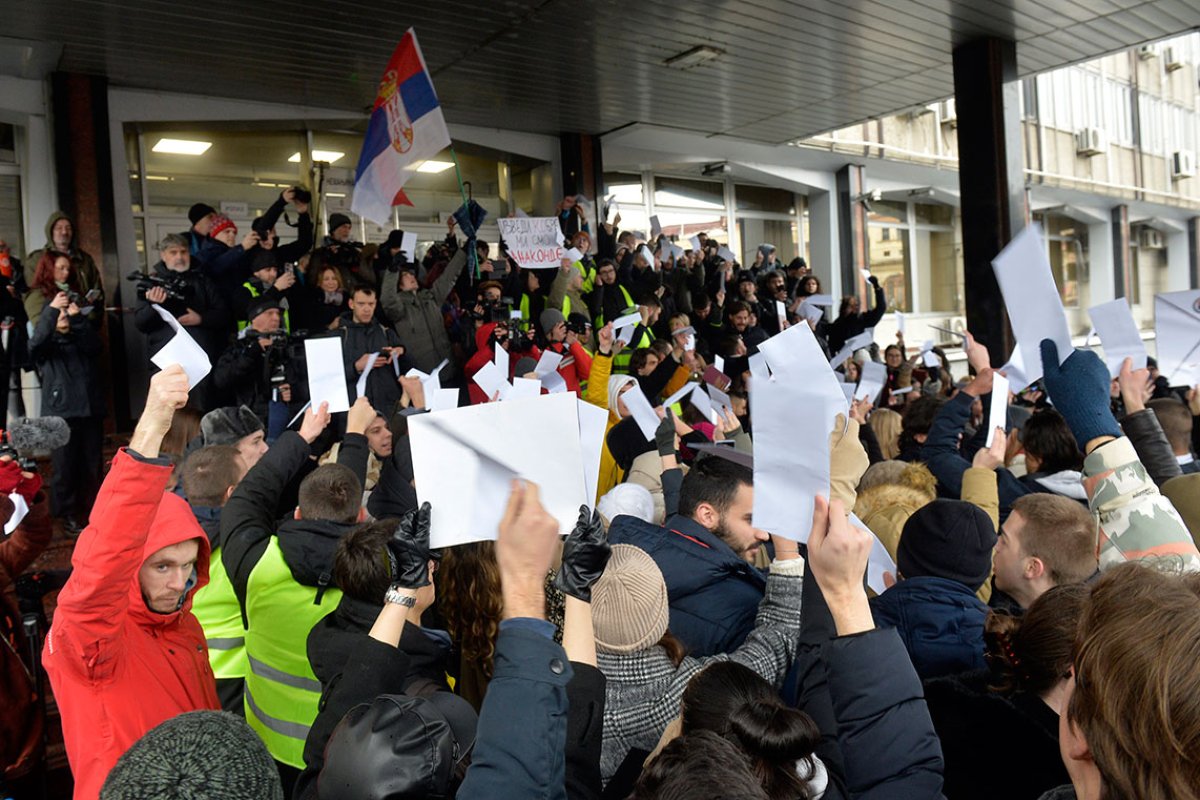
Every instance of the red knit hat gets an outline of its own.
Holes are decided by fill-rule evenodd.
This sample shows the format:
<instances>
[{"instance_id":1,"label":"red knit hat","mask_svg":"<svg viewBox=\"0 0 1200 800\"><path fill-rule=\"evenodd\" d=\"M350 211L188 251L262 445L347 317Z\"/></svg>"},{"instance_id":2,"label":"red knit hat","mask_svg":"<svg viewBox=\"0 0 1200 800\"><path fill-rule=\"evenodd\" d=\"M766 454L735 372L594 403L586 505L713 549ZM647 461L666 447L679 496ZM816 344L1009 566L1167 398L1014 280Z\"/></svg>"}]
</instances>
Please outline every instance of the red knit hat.
<instances>
[{"instance_id":1,"label":"red knit hat","mask_svg":"<svg viewBox=\"0 0 1200 800\"><path fill-rule=\"evenodd\" d=\"M233 221L224 215L218 215L214 218L209 235L215 238L219 233L228 228L232 228L235 234L237 233L237 227Z\"/></svg>"}]
</instances>

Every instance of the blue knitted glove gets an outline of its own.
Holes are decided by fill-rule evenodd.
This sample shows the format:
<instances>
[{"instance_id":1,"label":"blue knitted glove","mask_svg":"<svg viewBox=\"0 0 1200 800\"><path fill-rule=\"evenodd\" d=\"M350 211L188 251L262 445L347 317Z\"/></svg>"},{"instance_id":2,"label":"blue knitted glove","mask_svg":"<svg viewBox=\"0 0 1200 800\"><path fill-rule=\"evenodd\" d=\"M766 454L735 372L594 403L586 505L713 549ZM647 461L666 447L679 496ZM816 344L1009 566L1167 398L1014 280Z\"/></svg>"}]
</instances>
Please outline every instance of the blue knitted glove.
<instances>
[{"instance_id":1,"label":"blue knitted glove","mask_svg":"<svg viewBox=\"0 0 1200 800\"><path fill-rule=\"evenodd\" d=\"M1099 356L1090 351L1076 350L1060 365L1057 348L1053 340L1045 339L1040 343L1044 384L1054 407L1062 414L1075 436L1081 450L1093 439L1103 436L1119 437L1123 435L1120 427L1110 410L1109 392L1111 381L1108 369Z\"/></svg>"}]
</instances>

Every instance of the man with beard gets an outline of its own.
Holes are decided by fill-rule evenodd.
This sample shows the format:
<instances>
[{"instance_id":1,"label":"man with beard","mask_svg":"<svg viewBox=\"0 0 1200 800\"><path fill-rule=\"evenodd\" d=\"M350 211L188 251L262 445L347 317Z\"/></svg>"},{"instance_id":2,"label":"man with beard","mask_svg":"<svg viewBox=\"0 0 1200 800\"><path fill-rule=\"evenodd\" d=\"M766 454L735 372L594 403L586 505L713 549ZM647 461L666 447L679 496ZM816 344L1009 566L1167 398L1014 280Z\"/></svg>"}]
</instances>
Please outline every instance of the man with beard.
<instances>
[{"instance_id":1,"label":"man with beard","mask_svg":"<svg viewBox=\"0 0 1200 800\"><path fill-rule=\"evenodd\" d=\"M766 586L766 574L752 565L759 549L769 538L766 532L752 527L753 477L752 469L721 457L709 456L698 460L682 481L677 514L667 518L662 528L630 516L617 516L609 530L609 542L632 544L650 554L663 574L670 599L669 631L684 643L690 656L701 657L730 652L740 646L754 626L755 616Z\"/></svg>"}]
</instances>

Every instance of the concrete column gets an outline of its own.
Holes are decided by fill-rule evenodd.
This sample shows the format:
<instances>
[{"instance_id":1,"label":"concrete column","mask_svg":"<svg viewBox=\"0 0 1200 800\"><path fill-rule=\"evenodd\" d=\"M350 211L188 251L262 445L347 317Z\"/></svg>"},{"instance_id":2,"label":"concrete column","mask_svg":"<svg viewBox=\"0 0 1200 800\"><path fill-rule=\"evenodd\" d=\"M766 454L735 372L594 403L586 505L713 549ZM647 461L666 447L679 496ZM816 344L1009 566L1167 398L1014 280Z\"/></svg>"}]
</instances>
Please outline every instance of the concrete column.
<instances>
[{"instance_id":1,"label":"concrete column","mask_svg":"<svg viewBox=\"0 0 1200 800\"><path fill-rule=\"evenodd\" d=\"M849 164L839 170L836 175L840 262L840 280L841 294L859 293L865 310L868 306L865 289L855 288L863 285L859 270L869 268L869 253L867 231L866 210L860 199L864 192L865 180L865 171L862 165Z\"/></svg>"},{"instance_id":2,"label":"concrete column","mask_svg":"<svg viewBox=\"0 0 1200 800\"><path fill-rule=\"evenodd\" d=\"M560 135L563 196L582 194L592 200L598 215L601 211L602 195L604 190L601 145L599 137L583 134L568 133ZM598 220L594 218L587 221L594 237L598 224Z\"/></svg>"},{"instance_id":3,"label":"concrete column","mask_svg":"<svg viewBox=\"0 0 1200 800\"><path fill-rule=\"evenodd\" d=\"M1025 223L1025 206L1015 42L993 38L984 38L965 43L954 50L953 61L959 152L959 177L961 190L966 313L968 326L988 348L994 366L1003 365L1012 349L1013 339L991 262Z\"/></svg>"},{"instance_id":4,"label":"concrete column","mask_svg":"<svg viewBox=\"0 0 1200 800\"><path fill-rule=\"evenodd\" d=\"M825 292L836 298L842 294L839 217L836 192L813 190L808 195L810 259L809 266L818 277Z\"/></svg>"},{"instance_id":5,"label":"concrete column","mask_svg":"<svg viewBox=\"0 0 1200 800\"><path fill-rule=\"evenodd\" d=\"M1111 242L1115 297L1131 297L1133 293L1132 280L1133 270L1128 206L1123 204L1111 208Z\"/></svg>"},{"instance_id":6,"label":"concrete column","mask_svg":"<svg viewBox=\"0 0 1200 800\"><path fill-rule=\"evenodd\" d=\"M1081 292L1081 313L1086 314L1086 307L1112 300L1125 295L1116 291L1123 291L1123 282L1118 273L1117 255L1115 250L1117 235L1110 221L1086 224L1088 235L1088 278L1085 292ZM1080 325L1086 324L1086 319L1081 318Z\"/></svg>"},{"instance_id":7,"label":"concrete column","mask_svg":"<svg viewBox=\"0 0 1200 800\"><path fill-rule=\"evenodd\" d=\"M1193 274L1188 232L1178 232L1168 234L1165 239L1167 251L1167 291L1183 291L1192 288L1193 284L1192 278Z\"/></svg>"}]
</instances>

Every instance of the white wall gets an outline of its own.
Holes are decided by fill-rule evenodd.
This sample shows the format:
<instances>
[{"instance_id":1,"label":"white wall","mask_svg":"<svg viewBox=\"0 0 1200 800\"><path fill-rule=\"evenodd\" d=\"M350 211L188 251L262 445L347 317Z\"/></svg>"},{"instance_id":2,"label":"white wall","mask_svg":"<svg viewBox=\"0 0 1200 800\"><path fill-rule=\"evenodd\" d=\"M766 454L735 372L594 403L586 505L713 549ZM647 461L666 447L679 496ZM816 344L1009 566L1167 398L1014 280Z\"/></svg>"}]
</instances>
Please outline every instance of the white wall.
<instances>
[{"instance_id":1,"label":"white wall","mask_svg":"<svg viewBox=\"0 0 1200 800\"><path fill-rule=\"evenodd\" d=\"M18 126L16 144L20 164L21 200L24 224L23 232L27 250L37 249L45 242L44 226L47 219L58 207L53 141L53 127L48 83L0 75L0 121Z\"/></svg>"}]
</instances>

